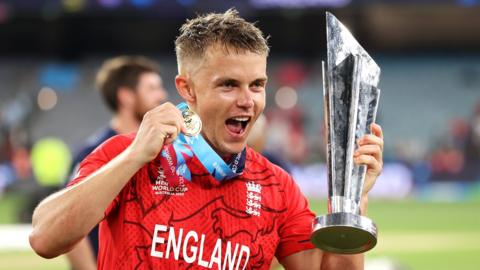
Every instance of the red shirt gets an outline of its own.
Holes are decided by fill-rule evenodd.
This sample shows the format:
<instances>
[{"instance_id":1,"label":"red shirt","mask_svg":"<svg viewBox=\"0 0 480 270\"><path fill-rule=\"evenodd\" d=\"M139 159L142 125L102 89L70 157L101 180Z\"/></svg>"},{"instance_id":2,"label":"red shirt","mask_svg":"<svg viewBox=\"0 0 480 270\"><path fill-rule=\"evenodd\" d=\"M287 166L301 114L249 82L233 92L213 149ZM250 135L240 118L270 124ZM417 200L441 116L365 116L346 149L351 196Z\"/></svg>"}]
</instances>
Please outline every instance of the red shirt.
<instances>
[{"instance_id":1,"label":"red shirt","mask_svg":"<svg viewBox=\"0 0 480 270\"><path fill-rule=\"evenodd\" d=\"M282 169L274 165L252 149L247 148L245 169L242 175L233 179L218 182L206 171L198 160L194 159L188 163L192 176L192 181L169 183L166 179L160 165L160 156L143 167L134 175L106 210L104 219L100 224L100 247L98 257L98 269L206 269L268 269L274 255L280 260L284 257L300 251L313 248L310 239L314 214L309 210L307 201L292 178ZM135 134L115 136L101 145L82 162L77 175L70 185L76 184L121 153L133 141Z\"/></svg>"}]
</instances>

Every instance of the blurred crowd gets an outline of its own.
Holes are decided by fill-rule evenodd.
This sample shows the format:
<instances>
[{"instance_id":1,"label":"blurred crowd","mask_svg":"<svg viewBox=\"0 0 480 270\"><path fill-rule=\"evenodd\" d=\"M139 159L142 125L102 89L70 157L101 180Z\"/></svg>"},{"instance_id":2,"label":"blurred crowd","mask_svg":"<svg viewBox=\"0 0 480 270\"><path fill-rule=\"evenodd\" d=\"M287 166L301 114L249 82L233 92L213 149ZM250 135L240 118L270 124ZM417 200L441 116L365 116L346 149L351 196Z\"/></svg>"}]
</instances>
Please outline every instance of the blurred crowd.
<instances>
[{"instance_id":1,"label":"blurred crowd","mask_svg":"<svg viewBox=\"0 0 480 270\"><path fill-rule=\"evenodd\" d=\"M437 181L445 181L458 180L471 181L478 180L480 176L480 100L473 109L470 117L466 119L462 118L455 118L448 123L448 133L441 135L434 144L433 150L428 157L428 162L431 167L431 179Z\"/></svg>"}]
</instances>

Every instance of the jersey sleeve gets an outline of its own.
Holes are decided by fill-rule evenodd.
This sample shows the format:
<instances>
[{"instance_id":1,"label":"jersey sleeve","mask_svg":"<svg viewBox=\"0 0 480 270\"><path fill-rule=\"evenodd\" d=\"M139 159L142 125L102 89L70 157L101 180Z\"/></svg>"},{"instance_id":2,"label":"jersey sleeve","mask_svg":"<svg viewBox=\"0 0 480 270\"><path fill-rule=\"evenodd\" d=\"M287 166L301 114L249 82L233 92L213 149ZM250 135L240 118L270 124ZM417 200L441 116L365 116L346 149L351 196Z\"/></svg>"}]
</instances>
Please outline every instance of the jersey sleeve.
<instances>
[{"instance_id":1,"label":"jersey sleeve","mask_svg":"<svg viewBox=\"0 0 480 270\"><path fill-rule=\"evenodd\" d=\"M131 142L133 140L131 136L123 135L118 135L109 139L100 145L82 161L79 165L75 175L71 181L70 180L66 187L70 187L80 183L86 179L90 175L105 165L126 149ZM115 208L118 203L118 195L105 211L105 215L107 215Z\"/></svg>"},{"instance_id":2,"label":"jersey sleeve","mask_svg":"<svg viewBox=\"0 0 480 270\"><path fill-rule=\"evenodd\" d=\"M310 241L310 236L312 232L312 226L315 216L313 212L309 209L307 200L300 190L298 186L290 176L285 172L282 177L285 179L285 196L284 200L287 205L287 210L283 219L283 223L279 228L280 241L275 254L278 260L295 253L305 250L314 248L313 244Z\"/></svg>"}]
</instances>

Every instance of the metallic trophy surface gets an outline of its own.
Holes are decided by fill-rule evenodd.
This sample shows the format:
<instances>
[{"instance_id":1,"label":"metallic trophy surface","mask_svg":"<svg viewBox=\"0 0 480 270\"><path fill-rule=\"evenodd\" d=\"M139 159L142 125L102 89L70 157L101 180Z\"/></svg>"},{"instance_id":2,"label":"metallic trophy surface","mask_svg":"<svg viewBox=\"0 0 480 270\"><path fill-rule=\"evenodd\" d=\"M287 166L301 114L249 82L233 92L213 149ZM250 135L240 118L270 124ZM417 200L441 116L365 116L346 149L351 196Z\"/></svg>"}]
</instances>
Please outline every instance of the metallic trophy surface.
<instances>
[{"instance_id":1,"label":"metallic trophy surface","mask_svg":"<svg viewBox=\"0 0 480 270\"><path fill-rule=\"evenodd\" d=\"M365 179L366 165L358 166L353 163L353 154L357 146L357 140L361 137L370 132L370 125L375 121L380 91L377 87L380 74L380 68L362 47L358 43L346 27L341 24L333 15L327 12L327 39L328 65L323 64L324 97L325 101L325 116L327 131L328 190L328 215L316 217L311 240L316 247L329 252L345 254L354 254L368 251L376 245L377 239L377 227L369 218L360 215L360 200Z\"/></svg>"}]
</instances>

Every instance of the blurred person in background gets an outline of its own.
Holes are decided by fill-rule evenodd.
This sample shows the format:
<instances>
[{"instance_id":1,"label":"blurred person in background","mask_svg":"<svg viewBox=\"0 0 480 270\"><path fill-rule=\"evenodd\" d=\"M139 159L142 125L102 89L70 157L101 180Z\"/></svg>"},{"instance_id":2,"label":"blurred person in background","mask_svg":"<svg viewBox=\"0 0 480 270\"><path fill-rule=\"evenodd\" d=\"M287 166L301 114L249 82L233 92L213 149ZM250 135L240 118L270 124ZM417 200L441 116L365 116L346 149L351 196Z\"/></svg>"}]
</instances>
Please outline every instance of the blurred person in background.
<instances>
[{"instance_id":1,"label":"blurred person in background","mask_svg":"<svg viewBox=\"0 0 480 270\"><path fill-rule=\"evenodd\" d=\"M118 134L127 134L137 131L145 113L150 110L159 105L167 99L167 93L163 86L162 79L159 74L158 66L154 61L140 56L122 56L106 60L96 75L96 86L106 104L113 114L109 125L92 136L80 150L73 160L72 167L72 175L75 174L80 163L83 159L102 143L108 139ZM98 225L89 233L88 237L79 242L67 255L69 261L71 266L74 270L82 270L97 269L96 259L98 252Z\"/></svg>"},{"instance_id":2,"label":"blurred person in background","mask_svg":"<svg viewBox=\"0 0 480 270\"><path fill-rule=\"evenodd\" d=\"M217 157L214 163L194 155L177 171L173 159L177 154L172 144L177 137L188 132L182 112L171 103L163 104L146 113L136 134L116 136L104 143L82 162L78 173L69 187L47 198L36 209L32 220L33 229L29 238L32 248L40 255L47 258L55 257L71 249L91 228L100 222L101 240L98 265L100 269L131 269L136 268L185 269L189 266L211 268L215 263L219 268L226 267L267 269L275 255L286 269L363 269L364 256L360 254L348 256L322 252L309 241L315 216L309 209L307 200L290 175L246 145L249 132L265 106L266 69L269 50L266 39L257 27L241 18L234 9L221 14L207 14L187 21L181 28L175 43L177 55L178 73L175 82L179 94L202 121L201 134L211 148L204 148L210 157ZM367 166L365 185L360 206L362 214L366 214L368 195L382 169L383 137L380 126L372 123L372 134L360 138L353 162ZM188 165L188 175L183 173ZM204 166L213 166L207 171Z\"/></svg>"},{"instance_id":3,"label":"blurred person in background","mask_svg":"<svg viewBox=\"0 0 480 270\"><path fill-rule=\"evenodd\" d=\"M477 102L476 106L474 108L473 114L471 122L472 127L471 128L471 133L470 137L471 143L473 149L471 150L475 150L476 155L473 155L472 158L479 159L480 159L480 98Z\"/></svg>"},{"instance_id":4,"label":"blurred person in background","mask_svg":"<svg viewBox=\"0 0 480 270\"><path fill-rule=\"evenodd\" d=\"M268 138L268 122L267 117L263 114L261 114L255 123L248 137L247 144L251 147L256 151L260 153L269 160L269 161L285 170L290 173L290 164L275 153L271 152L266 149L266 141Z\"/></svg>"},{"instance_id":5,"label":"blurred person in background","mask_svg":"<svg viewBox=\"0 0 480 270\"><path fill-rule=\"evenodd\" d=\"M473 114L470 120L470 128L467 135L465 146L465 155L467 171L467 174L476 180L480 180L480 118L480 98L473 109Z\"/></svg>"},{"instance_id":6,"label":"blurred person in background","mask_svg":"<svg viewBox=\"0 0 480 270\"><path fill-rule=\"evenodd\" d=\"M435 145L430 157L431 176L431 180L436 181L444 181L471 182L480 179L480 148L480 101L474 106L472 115L470 119L456 118L452 119L449 124L448 133L442 135L439 141Z\"/></svg>"}]
</instances>

